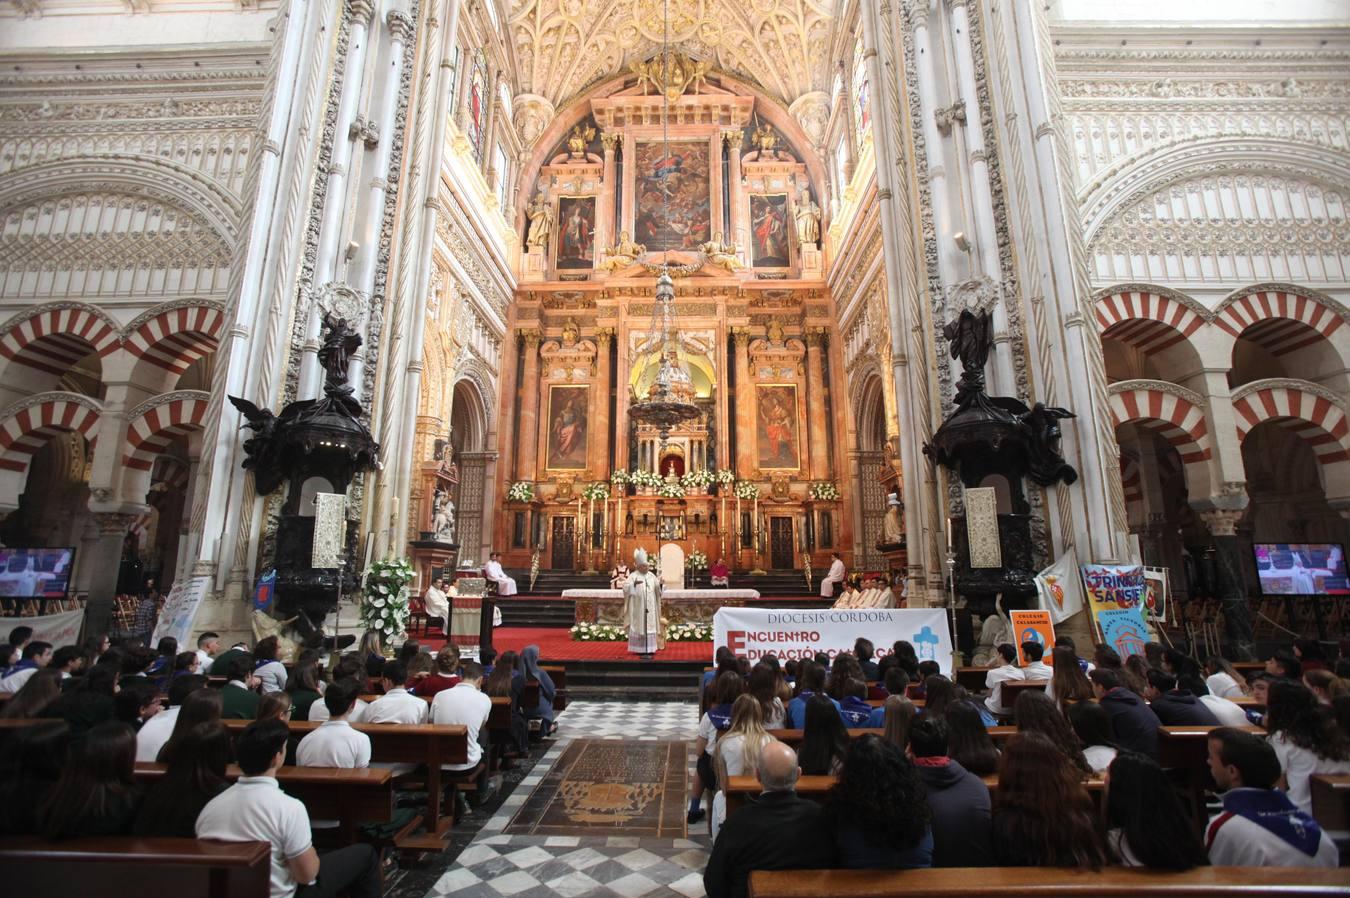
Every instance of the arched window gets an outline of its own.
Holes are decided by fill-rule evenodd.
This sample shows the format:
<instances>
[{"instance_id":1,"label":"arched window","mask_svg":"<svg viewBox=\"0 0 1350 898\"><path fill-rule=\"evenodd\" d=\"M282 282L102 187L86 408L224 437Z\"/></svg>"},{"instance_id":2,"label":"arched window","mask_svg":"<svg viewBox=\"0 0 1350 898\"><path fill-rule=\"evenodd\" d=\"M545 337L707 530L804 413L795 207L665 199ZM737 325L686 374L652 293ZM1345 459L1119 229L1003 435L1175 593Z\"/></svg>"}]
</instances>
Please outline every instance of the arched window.
<instances>
[{"instance_id":1,"label":"arched window","mask_svg":"<svg viewBox=\"0 0 1350 898\"><path fill-rule=\"evenodd\" d=\"M870 105L870 84L863 55L863 46L860 41L855 47L852 65L852 94L855 131L858 143L861 144L870 131L871 122Z\"/></svg>"},{"instance_id":2,"label":"arched window","mask_svg":"<svg viewBox=\"0 0 1350 898\"><path fill-rule=\"evenodd\" d=\"M476 159L481 166L484 158L485 132L488 106L489 102L487 61L483 52L479 50L474 52L471 64L467 97L466 131Z\"/></svg>"},{"instance_id":3,"label":"arched window","mask_svg":"<svg viewBox=\"0 0 1350 898\"><path fill-rule=\"evenodd\" d=\"M508 156L504 147L499 142L495 147L493 166L496 170L498 200L503 210L507 204L511 171Z\"/></svg>"}]
</instances>

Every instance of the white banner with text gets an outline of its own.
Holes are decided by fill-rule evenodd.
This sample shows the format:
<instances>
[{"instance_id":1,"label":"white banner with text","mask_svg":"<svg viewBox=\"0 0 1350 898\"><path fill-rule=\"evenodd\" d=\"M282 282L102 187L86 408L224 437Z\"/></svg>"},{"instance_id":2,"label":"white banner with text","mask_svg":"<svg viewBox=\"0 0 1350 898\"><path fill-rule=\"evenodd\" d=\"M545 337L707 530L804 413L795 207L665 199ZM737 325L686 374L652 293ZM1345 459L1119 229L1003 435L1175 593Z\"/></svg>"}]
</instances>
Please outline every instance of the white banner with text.
<instances>
[{"instance_id":1,"label":"white banner with text","mask_svg":"<svg viewBox=\"0 0 1350 898\"><path fill-rule=\"evenodd\" d=\"M771 652L781 660L813 658L820 651L832 657L841 652L853 650L856 639L865 637L874 643L876 659L891 654L893 643L902 640L912 643L919 660L936 660L945 676L952 677L952 644L946 611L941 608L905 609L776 609L724 607L716 612L713 621L714 648L728 645L737 656L746 657L753 663Z\"/></svg>"}]
</instances>

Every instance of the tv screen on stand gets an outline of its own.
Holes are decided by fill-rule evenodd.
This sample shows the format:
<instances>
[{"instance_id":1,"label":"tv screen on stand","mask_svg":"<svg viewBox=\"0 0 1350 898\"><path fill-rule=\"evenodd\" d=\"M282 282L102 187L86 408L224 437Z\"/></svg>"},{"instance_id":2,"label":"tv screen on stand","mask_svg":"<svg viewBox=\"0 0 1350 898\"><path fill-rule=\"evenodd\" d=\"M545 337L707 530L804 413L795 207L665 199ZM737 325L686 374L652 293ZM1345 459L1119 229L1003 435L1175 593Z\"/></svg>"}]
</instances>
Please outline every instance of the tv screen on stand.
<instances>
[{"instance_id":1,"label":"tv screen on stand","mask_svg":"<svg viewBox=\"0 0 1350 898\"><path fill-rule=\"evenodd\" d=\"M69 590L70 578L73 567L74 548L0 548L0 597L13 599L64 598Z\"/></svg>"},{"instance_id":2,"label":"tv screen on stand","mask_svg":"<svg viewBox=\"0 0 1350 898\"><path fill-rule=\"evenodd\" d=\"M1253 549L1262 595L1314 596L1319 595L1350 595L1344 546L1334 543L1255 543Z\"/></svg>"}]
</instances>

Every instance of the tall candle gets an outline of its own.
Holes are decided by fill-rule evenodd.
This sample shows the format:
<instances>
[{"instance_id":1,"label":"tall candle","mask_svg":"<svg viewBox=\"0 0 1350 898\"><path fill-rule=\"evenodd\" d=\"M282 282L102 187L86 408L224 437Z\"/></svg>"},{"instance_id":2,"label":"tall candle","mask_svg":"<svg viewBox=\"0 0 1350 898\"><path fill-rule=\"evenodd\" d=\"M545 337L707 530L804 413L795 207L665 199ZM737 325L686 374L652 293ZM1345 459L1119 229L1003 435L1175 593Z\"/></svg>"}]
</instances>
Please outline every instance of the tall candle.
<instances>
[{"instance_id":1,"label":"tall candle","mask_svg":"<svg viewBox=\"0 0 1350 898\"><path fill-rule=\"evenodd\" d=\"M946 544L949 549L953 547L953 540L952 519L950 516L946 518Z\"/></svg>"}]
</instances>

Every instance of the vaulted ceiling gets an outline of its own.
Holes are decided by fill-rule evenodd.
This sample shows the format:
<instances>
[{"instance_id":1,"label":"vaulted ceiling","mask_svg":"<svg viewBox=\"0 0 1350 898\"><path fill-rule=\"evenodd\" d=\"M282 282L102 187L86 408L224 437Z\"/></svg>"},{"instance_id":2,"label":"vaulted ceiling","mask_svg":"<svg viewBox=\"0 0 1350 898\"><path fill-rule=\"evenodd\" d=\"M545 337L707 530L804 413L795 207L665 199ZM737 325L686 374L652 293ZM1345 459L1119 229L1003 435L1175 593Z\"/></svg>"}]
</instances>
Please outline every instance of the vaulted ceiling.
<instances>
[{"instance_id":1,"label":"vaulted ceiling","mask_svg":"<svg viewBox=\"0 0 1350 898\"><path fill-rule=\"evenodd\" d=\"M751 82L788 105L802 94L827 87L830 31L838 0L669 0L669 43L691 56L713 61L718 68ZM630 62L647 58L661 47L665 27L663 14L668 0L511 0L510 28L519 72L519 92L540 95L559 107L592 83L625 70Z\"/></svg>"}]
</instances>

